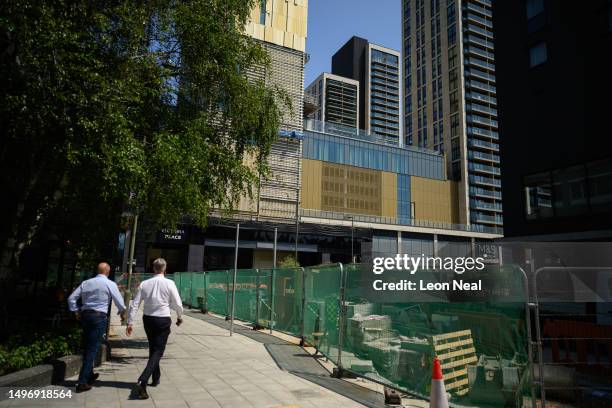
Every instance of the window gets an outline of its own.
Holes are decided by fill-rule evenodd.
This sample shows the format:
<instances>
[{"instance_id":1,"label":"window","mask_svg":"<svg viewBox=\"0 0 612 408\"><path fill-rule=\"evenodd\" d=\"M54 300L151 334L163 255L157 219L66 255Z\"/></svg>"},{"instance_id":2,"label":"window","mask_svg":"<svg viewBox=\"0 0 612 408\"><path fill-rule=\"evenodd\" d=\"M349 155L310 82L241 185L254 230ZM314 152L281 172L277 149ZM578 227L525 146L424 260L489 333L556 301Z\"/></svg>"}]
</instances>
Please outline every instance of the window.
<instances>
[{"instance_id":1,"label":"window","mask_svg":"<svg viewBox=\"0 0 612 408\"><path fill-rule=\"evenodd\" d=\"M542 42L531 47L529 51L529 63L530 67L534 67L542 64L546 62L548 57L547 56L547 50L546 43Z\"/></svg>"},{"instance_id":2,"label":"window","mask_svg":"<svg viewBox=\"0 0 612 408\"><path fill-rule=\"evenodd\" d=\"M544 4L543 0L527 0L526 4L526 8L527 18L528 20L538 15L544 11Z\"/></svg>"},{"instance_id":3,"label":"window","mask_svg":"<svg viewBox=\"0 0 612 408\"><path fill-rule=\"evenodd\" d=\"M582 214L588 212L587 197L587 190L584 165L580 165L561 170L556 170L552 172L553 184L553 203L555 211L555 215L561 216Z\"/></svg>"},{"instance_id":4,"label":"window","mask_svg":"<svg viewBox=\"0 0 612 408\"><path fill-rule=\"evenodd\" d=\"M590 197L590 204L593 212L609 212L612 207L612 158L600 161L594 162L587 164L588 184L588 189Z\"/></svg>"},{"instance_id":5,"label":"window","mask_svg":"<svg viewBox=\"0 0 612 408\"><path fill-rule=\"evenodd\" d=\"M525 177L524 181L526 217L528 219L538 219L553 217L552 198L552 187L549 173L541 173Z\"/></svg>"},{"instance_id":6,"label":"window","mask_svg":"<svg viewBox=\"0 0 612 408\"><path fill-rule=\"evenodd\" d=\"M260 3L260 17L259 24L264 25L265 25L266 21L266 0L261 0Z\"/></svg>"}]
</instances>

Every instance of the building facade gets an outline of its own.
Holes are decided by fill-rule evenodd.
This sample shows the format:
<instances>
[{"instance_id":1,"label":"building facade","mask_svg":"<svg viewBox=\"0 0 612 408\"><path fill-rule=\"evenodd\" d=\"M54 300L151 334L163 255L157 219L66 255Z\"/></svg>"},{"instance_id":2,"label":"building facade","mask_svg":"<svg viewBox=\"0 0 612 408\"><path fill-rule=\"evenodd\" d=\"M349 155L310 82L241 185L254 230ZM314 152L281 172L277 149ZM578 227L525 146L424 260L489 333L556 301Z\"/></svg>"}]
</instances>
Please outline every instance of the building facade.
<instances>
[{"instance_id":1,"label":"building facade","mask_svg":"<svg viewBox=\"0 0 612 408\"><path fill-rule=\"evenodd\" d=\"M312 96L316 102L316 107L310 118L332 124L338 124L349 127L355 128L359 128L359 82L353 79L346 78L328 73L322 73L319 77L312 82L305 90L306 94Z\"/></svg>"},{"instance_id":2,"label":"building facade","mask_svg":"<svg viewBox=\"0 0 612 408\"><path fill-rule=\"evenodd\" d=\"M595 0L578 4L543 0L522 0L510 2L500 1L494 4L494 31L496 42L497 73L500 107L500 122L505 130L502 142L502 181L504 197L505 234L512 239L530 239L576 241L581 240L610 240L612 236L612 155L607 142L610 124L608 103L602 101L602 96L612 95L612 81L608 65L602 61L612 47L612 6L609 1Z\"/></svg>"},{"instance_id":3,"label":"building facade","mask_svg":"<svg viewBox=\"0 0 612 408\"><path fill-rule=\"evenodd\" d=\"M492 228L502 232L503 228L499 133L498 129L492 9L492 0L403 0L402 5L403 36L404 144L432 149L446 154L450 177L458 183L460 222L487 229Z\"/></svg>"},{"instance_id":4,"label":"building facade","mask_svg":"<svg viewBox=\"0 0 612 408\"><path fill-rule=\"evenodd\" d=\"M359 119L360 127L369 133L401 142L401 126L400 103L401 99L400 82L401 75L400 52L391 49L370 43L365 38L353 37L332 56L332 73L344 77L353 79L359 82L360 86L359 99Z\"/></svg>"},{"instance_id":5,"label":"building facade","mask_svg":"<svg viewBox=\"0 0 612 408\"><path fill-rule=\"evenodd\" d=\"M443 152L416 146L404 146L398 133L361 130L361 117L355 119L355 127L331 116L324 116L336 121L303 120L304 43L299 39L305 36L306 2L268 2L265 7L255 8L246 28L248 34L261 41L270 54L271 63L267 69L249 73L285 89L292 101L293 109L287 111L279 132L279 141L272 147L269 158L271 176L261 182L259 193L252 199L244 199L230 217L212 213L206 230L185 222L173 231L139 230L136 272L149 271L152 259L161 256L168 260L170 272L226 269L234 266L236 224L240 223L238 268L267 268L273 266L273 248L276 241L277 262L291 254L304 266L333 262L365 261L378 254L475 254L476 241L500 238L499 231L491 227L468 225L462 221L459 203L460 183L448 177L448 166ZM338 79L335 75L327 75L329 97L335 81L354 86L355 112L361 111L362 82L367 90L367 112L382 99L400 126L399 54L368 43L359 56L368 63L361 65L367 81ZM378 98L374 85L388 74L383 95ZM305 17L301 24L295 20L298 15ZM369 112L365 123L374 123ZM353 39L348 43L361 44L361 39ZM351 95L349 86L344 96ZM381 110L374 106L372 112Z\"/></svg>"}]
</instances>

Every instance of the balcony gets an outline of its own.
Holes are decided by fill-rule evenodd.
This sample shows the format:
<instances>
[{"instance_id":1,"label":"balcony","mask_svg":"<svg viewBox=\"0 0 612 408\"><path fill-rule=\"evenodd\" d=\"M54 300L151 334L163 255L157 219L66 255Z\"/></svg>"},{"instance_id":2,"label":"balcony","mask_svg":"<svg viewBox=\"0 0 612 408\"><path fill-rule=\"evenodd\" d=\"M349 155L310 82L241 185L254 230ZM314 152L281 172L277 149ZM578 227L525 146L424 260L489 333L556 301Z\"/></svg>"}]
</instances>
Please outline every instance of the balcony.
<instances>
[{"instance_id":1,"label":"balcony","mask_svg":"<svg viewBox=\"0 0 612 408\"><path fill-rule=\"evenodd\" d=\"M477 196L489 198L501 199L502 195L500 191L484 189L479 187L475 187L471 186L469 189L469 194L472 196Z\"/></svg>"},{"instance_id":2,"label":"balcony","mask_svg":"<svg viewBox=\"0 0 612 408\"><path fill-rule=\"evenodd\" d=\"M501 203L497 202L487 202L482 200L470 199L470 206L471 208L482 209L492 211L500 212L502 211L502 207Z\"/></svg>"},{"instance_id":3,"label":"balcony","mask_svg":"<svg viewBox=\"0 0 612 408\"><path fill-rule=\"evenodd\" d=\"M492 11L486 8L481 6L474 3L468 2L467 5L468 10L474 11L481 14L482 15L491 18L492 16Z\"/></svg>"},{"instance_id":4,"label":"balcony","mask_svg":"<svg viewBox=\"0 0 612 408\"><path fill-rule=\"evenodd\" d=\"M495 82L495 76L492 74L486 72L479 69L473 68L466 68L465 70L465 74L469 77L473 77L483 79L490 82Z\"/></svg>"},{"instance_id":5,"label":"balcony","mask_svg":"<svg viewBox=\"0 0 612 408\"><path fill-rule=\"evenodd\" d=\"M485 48L490 49L492 52L494 48L494 43L485 39L482 39L473 35L466 35L466 39L469 43L476 44Z\"/></svg>"},{"instance_id":6,"label":"balcony","mask_svg":"<svg viewBox=\"0 0 612 408\"><path fill-rule=\"evenodd\" d=\"M481 59L475 57L469 58L466 55L465 59L465 63L471 65L477 66L494 72L495 70L495 65L492 63L486 61L480 60Z\"/></svg>"},{"instance_id":7,"label":"balcony","mask_svg":"<svg viewBox=\"0 0 612 408\"><path fill-rule=\"evenodd\" d=\"M468 142L468 146L473 147L490 149L492 150L499 151L499 144L490 142L488 142L476 139L469 139Z\"/></svg>"},{"instance_id":8,"label":"balcony","mask_svg":"<svg viewBox=\"0 0 612 408\"><path fill-rule=\"evenodd\" d=\"M501 180L492 178L474 175L469 175L468 179L470 183L490 186L501 187Z\"/></svg>"},{"instance_id":9,"label":"balcony","mask_svg":"<svg viewBox=\"0 0 612 408\"><path fill-rule=\"evenodd\" d=\"M487 223L499 225L503 225L503 217L498 215L493 216L489 215L487 215L477 212L471 212L470 218L471 222L480 223Z\"/></svg>"},{"instance_id":10,"label":"balcony","mask_svg":"<svg viewBox=\"0 0 612 408\"><path fill-rule=\"evenodd\" d=\"M472 20L471 21L479 23L488 28L492 28L492 22L490 19L486 19L482 17L476 15L472 13L467 13L467 17L468 21Z\"/></svg>"},{"instance_id":11,"label":"balcony","mask_svg":"<svg viewBox=\"0 0 612 408\"><path fill-rule=\"evenodd\" d=\"M370 86L373 91L377 91L397 96L398 94L399 96L399 89L397 84L393 87L382 86L374 84L370 84L372 85Z\"/></svg>"},{"instance_id":12,"label":"balcony","mask_svg":"<svg viewBox=\"0 0 612 408\"><path fill-rule=\"evenodd\" d=\"M500 157L499 155L489 153L485 153L480 151L468 151L468 158L472 159L476 159L483 160L495 163L499 163Z\"/></svg>"},{"instance_id":13,"label":"balcony","mask_svg":"<svg viewBox=\"0 0 612 408\"><path fill-rule=\"evenodd\" d=\"M468 103L466 106L468 111L469 110L476 111L487 114L492 115L497 115L497 109L489 107L484 105L476 104L477 103L472 104Z\"/></svg>"},{"instance_id":14,"label":"balcony","mask_svg":"<svg viewBox=\"0 0 612 408\"><path fill-rule=\"evenodd\" d=\"M466 92L466 99L470 99L485 103L490 104L496 105L497 103L496 98L491 96L479 93L475 91L471 91L473 92Z\"/></svg>"},{"instance_id":15,"label":"balcony","mask_svg":"<svg viewBox=\"0 0 612 408\"><path fill-rule=\"evenodd\" d=\"M468 22L467 27L468 31L474 32L490 38L494 38L493 33L491 30L485 29L475 25Z\"/></svg>"},{"instance_id":16,"label":"balcony","mask_svg":"<svg viewBox=\"0 0 612 408\"><path fill-rule=\"evenodd\" d=\"M468 169L472 171L482 172L495 175L500 175L501 171L499 167L496 167L474 162L469 162L468 165Z\"/></svg>"},{"instance_id":17,"label":"balcony","mask_svg":"<svg viewBox=\"0 0 612 408\"><path fill-rule=\"evenodd\" d=\"M465 54L470 55L477 55L483 58L485 58L489 60L494 60L494 54L481 49L476 47L466 47L465 50Z\"/></svg>"},{"instance_id":18,"label":"balcony","mask_svg":"<svg viewBox=\"0 0 612 408\"><path fill-rule=\"evenodd\" d=\"M494 119L487 118L477 115L467 115L466 118L468 123L476 123L485 126L489 126L498 127L498 121Z\"/></svg>"},{"instance_id":19,"label":"balcony","mask_svg":"<svg viewBox=\"0 0 612 408\"><path fill-rule=\"evenodd\" d=\"M479 81L473 80L466 80L466 85L473 88L480 89L480 90L492 93L496 93L496 87Z\"/></svg>"},{"instance_id":20,"label":"balcony","mask_svg":"<svg viewBox=\"0 0 612 408\"><path fill-rule=\"evenodd\" d=\"M475 135L483 137L488 137L497 140L499 140L499 135L497 131L490 130L473 127L469 126L467 129L468 133L468 135Z\"/></svg>"}]
</instances>

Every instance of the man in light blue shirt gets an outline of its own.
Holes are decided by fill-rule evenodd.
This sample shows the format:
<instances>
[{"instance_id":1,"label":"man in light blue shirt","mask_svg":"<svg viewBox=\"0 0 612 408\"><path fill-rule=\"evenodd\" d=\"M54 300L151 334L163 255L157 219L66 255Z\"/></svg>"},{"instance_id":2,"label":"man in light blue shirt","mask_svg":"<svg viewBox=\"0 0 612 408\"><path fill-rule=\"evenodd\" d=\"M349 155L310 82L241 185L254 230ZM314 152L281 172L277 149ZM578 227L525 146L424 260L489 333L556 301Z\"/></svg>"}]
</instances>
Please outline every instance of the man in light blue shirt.
<instances>
[{"instance_id":1,"label":"man in light blue shirt","mask_svg":"<svg viewBox=\"0 0 612 408\"><path fill-rule=\"evenodd\" d=\"M76 393L90 390L93 383L99 375L93 372L95 358L107 326L109 305L112 298L120 314L126 310L123 299L115 282L108 279L110 271L110 265L103 262L98 265L97 269L98 275L81 283L68 298L69 309L73 312L77 313L77 317L81 322L83 329L84 343L83 360L76 389ZM77 304L78 299L82 299L80 309Z\"/></svg>"}]
</instances>

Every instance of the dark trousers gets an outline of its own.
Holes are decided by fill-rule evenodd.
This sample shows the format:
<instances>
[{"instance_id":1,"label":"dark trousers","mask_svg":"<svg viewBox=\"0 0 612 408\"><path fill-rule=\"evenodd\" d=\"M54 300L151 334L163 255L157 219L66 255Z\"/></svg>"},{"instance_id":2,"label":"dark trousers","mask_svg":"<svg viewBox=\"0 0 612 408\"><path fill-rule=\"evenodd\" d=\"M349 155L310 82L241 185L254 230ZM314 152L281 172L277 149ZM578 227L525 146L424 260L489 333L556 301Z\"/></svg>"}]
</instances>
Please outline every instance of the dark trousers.
<instances>
[{"instance_id":1,"label":"dark trousers","mask_svg":"<svg viewBox=\"0 0 612 408\"><path fill-rule=\"evenodd\" d=\"M137 381L146 384L151 376L153 377L153 381L159 381L161 374L159 364L164 353L168 337L170 333L171 321L171 317L160 317L143 315L144 328L148 339L149 347L149 357L147 365Z\"/></svg>"},{"instance_id":2,"label":"dark trousers","mask_svg":"<svg viewBox=\"0 0 612 408\"><path fill-rule=\"evenodd\" d=\"M93 369L97 353L100 347L101 342L107 326L107 318L106 314L84 311L81 316L81 323L83 330L83 361L78 380L78 384L86 384L91 381L93 374Z\"/></svg>"}]
</instances>

